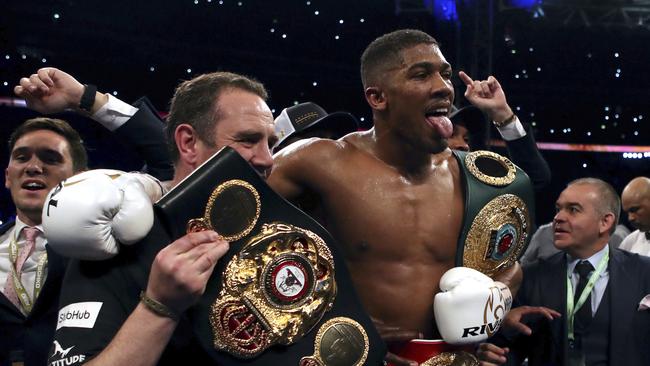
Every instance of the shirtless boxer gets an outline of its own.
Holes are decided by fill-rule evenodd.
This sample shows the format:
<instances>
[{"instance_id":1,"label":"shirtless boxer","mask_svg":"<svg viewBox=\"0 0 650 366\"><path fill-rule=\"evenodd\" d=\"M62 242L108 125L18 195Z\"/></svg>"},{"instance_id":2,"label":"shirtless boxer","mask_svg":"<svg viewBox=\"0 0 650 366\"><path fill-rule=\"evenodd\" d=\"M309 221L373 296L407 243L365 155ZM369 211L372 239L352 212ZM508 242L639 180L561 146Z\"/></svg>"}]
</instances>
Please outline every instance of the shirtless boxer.
<instances>
[{"instance_id":1,"label":"shirtless boxer","mask_svg":"<svg viewBox=\"0 0 650 366\"><path fill-rule=\"evenodd\" d=\"M372 109L374 126L371 130L349 134L338 141L313 139L292 145L275 156L275 165L268 182L275 190L288 199L298 199L305 195L317 195L322 203L326 226L343 248L356 288L366 308L386 341L403 341L415 338L440 338L434 319L433 298L439 291L439 280L444 273L455 265L456 247L462 223L464 208L459 166L446 141L453 129L448 117L454 97L451 67L441 52L435 39L423 32L412 30L399 30L381 37L371 43L361 56L361 74L366 100ZM495 92L493 83L472 81L468 88L482 98L491 98ZM499 278L512 287L521 280L521 270L514 265ZM386 359L394 363L409 364L407 360L390 355ZM510 115L502 115L495 115L495 121L506 120Z\"/></svg>"},{"instance_id":2,"label":"shirtless boxer","mask_svg":"<svg viewBox=\"0 0 650 366\"><path fill-rule=\"evenodd\" d=\"M373 111L375 126L371 131L350 134L338 141L313 139L292 145L279 153L277 169L273 170L268 182L280 193L293 200L314 193L322 203L326 226L342 245L357 290L369 314L375 319L378 329L387 342L405 341L415 338L438 338L440 334L434 320L433 302L443 275L455 265L456 248L463 220L464 202L460 168L446 141L452 130L448 116L453 98L451 82L452 71L433 38L419 31L403 30L381 37L370 45L362 57L362 75L366 98ZM476 294L482 312L487 298L479 292L494 287L490 278L464 267L465 275L446 275L446 291L466 278L485 287L473 286L470 295ZM502 96L498 83L471 81L467 91L487 100ZM516 265L497 277L515 289L522 273ZM386 359L394 363L410 364L408 360L389 354ZM459 323L470 314L457 312L441 319L460 319ZM511 117L497 114L493 120L504 121ZM451 300L446 309L457 310Z\"/></svg>"}]
</instances>

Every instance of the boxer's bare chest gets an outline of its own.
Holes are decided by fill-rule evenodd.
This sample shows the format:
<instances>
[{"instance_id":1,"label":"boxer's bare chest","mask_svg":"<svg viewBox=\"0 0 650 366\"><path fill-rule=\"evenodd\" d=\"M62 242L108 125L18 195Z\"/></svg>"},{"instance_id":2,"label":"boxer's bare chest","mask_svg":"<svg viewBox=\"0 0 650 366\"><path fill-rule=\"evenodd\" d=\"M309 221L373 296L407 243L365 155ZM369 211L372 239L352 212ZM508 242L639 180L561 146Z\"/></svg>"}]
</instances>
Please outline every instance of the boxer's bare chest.
<instances>
[{"instance_id":1,"label":"boxer's bare chest","mask_svg":"<svg viewBox=\"0 0 650 366\"><path fill-rule=\"evenodd\" d=\"M349 166L332 175L328 188L322 195L329 228L343 245L348 261L359 261L378 260L394 262L408 262L419 261L423 264L436 263L448 263L454 259L457 238L462 220L463 209L462 194L456 165L444 164L432 167L430 172L421 177L413 179L374 159L361 156L341 163Z\"/></svg>"}]
</instances>

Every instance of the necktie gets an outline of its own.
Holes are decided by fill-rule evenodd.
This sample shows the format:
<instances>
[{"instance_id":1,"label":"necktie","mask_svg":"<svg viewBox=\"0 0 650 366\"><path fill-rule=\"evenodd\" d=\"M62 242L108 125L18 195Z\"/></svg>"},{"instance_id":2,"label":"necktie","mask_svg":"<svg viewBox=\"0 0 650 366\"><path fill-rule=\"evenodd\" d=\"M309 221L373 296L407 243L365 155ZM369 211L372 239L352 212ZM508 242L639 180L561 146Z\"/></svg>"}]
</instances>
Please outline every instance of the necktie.
<instances>
[{"instance_id":1,"label":"necktie","mask_svg":"<svg viewBox=\"0 0 650 366\"><path fill-rule=\"evenodd\" d=\"M645 233L645 238L648 240L650 240L650 231L646 232Z\"/></svg>"},{"instance_id":2,"label":"necktie","mask_svg":"<svg viewBox=\"0 0 650 366\"><path fill-rule=\"evenodd\" d=\"M586 328L589 324L592 318L591 301L591 294L589 294L585 301L576 314L574 320L574 329L577 334L583 334ZM580 261L576 266L574 270L579 275L579 279L575 294L574 295L574 304L576 303L586 286L589 279L589 275L594 269L589 261Z\"/></svg>"},{"instance_id":3,"label":"necktie","mask_svg":"<svg viewBox=\"0 0 650 366\"><path fill-rule=\"evenodd\" d=\"M22 306L18 298L14 285L14 273L19 281L21 281L22 269L25 262L34 251L35 247L35 239L40 231L36 228L30 227L26 227L22 229L25 236L25 243L23 247L20 251L16 259L15 266L15 272L11 271L7 277L4 289L5 296L18 308L22 310Z\"/></svg>"}]
</instances>

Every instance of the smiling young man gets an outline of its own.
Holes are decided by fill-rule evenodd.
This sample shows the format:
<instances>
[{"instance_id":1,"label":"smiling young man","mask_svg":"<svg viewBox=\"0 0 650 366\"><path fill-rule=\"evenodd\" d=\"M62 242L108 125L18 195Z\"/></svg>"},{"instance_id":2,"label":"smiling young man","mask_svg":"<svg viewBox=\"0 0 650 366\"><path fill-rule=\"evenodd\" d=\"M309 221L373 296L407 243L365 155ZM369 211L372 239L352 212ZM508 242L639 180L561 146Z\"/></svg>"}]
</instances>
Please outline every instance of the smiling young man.
<instances>
[{"instance_id":1,"label":"smiling young man","mask_svg":"<svg viewBox=\"0 0 650 366\"><path fill-rule=\"evenodd\" d=\"M74 166L72 155L72 148L68 138L55 130L64 131L72 136L73 131L65 121L41 118L29 120L16 131L10 140L11 154L9 164L5 171L5 187L10 190L18 218L28 225L38 225L41 220L41 213L44 200L49 190L61 181L84 168L86 163L85 154L82 145L77 153L80 163ZM78 135L73 138L80 140Z\"/></svg>"},{"instance_id":2,"label":"smiling young man","mask_svg":"<svg viewBox=\"0 0 650 366\"><path fill-rule=\"evenodd\" d=\"M349 134L338 140L311 139L295 143L275 156L275 166L268 183L286 198L299 200L306 195L315 195L322 204L325 225L342 246L356 288L368 313L372 316L379 331L388 343L402 342L415 338L441 337L434 320L433 297L440 291L439 282L444 273L455 266L457 243L463 222L464 202L459 163L446 143L453 130L448 116L453 101L452 70L434 39L426 33L415 30L399 30L378 38L367 47L361 58L361 74L366 100L373 112L374 127L368 131ZM387 357L388 361L405 364L410 362L391 354Z\"/></svg>"},{"instance_id":3,"label":"smiling young man","mask_svg":"<svg viewBox=\"0 0 650 366\"><path fill-rule=\"evenodd\" d=\"M61 181L86 168L87 155L79 134L64 121L50 118L35 118L25 122L14 131L9 139L10 159L5 172L5 187L9 190L16 209L16 219L0 227L0 284L2 291L0 298L0 354L0 365L23 361L25 365L41 365L45 363L53 334L61 280L64 269L64 259L47 248L41 225L41 212L47 193Z\"/></svg>"}]
</instances>

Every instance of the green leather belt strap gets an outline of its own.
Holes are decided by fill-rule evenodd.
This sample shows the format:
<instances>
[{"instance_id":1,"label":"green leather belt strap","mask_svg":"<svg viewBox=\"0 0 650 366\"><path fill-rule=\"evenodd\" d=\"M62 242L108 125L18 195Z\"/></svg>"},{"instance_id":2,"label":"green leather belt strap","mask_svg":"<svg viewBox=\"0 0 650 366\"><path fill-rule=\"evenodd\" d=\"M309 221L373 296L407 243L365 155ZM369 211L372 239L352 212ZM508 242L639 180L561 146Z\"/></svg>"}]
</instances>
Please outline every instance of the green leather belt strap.
<instances>
[{"instance_id":1,"label":"green leather belt strap","mask_svg":"<svg viewBox=\"0 0 650 366\"><path fill-rule=\"evenodd\" d=\"M465 205L462 228L457 247L456 265L474 268L488 275L492 275L499 270L513 264L523 254L530 239L534 215L534 198L533 187L527 174L501 155L487 151L477 151L469 153L454 150L460 169L464 191Z\"/></svg>"}]
</instances>

